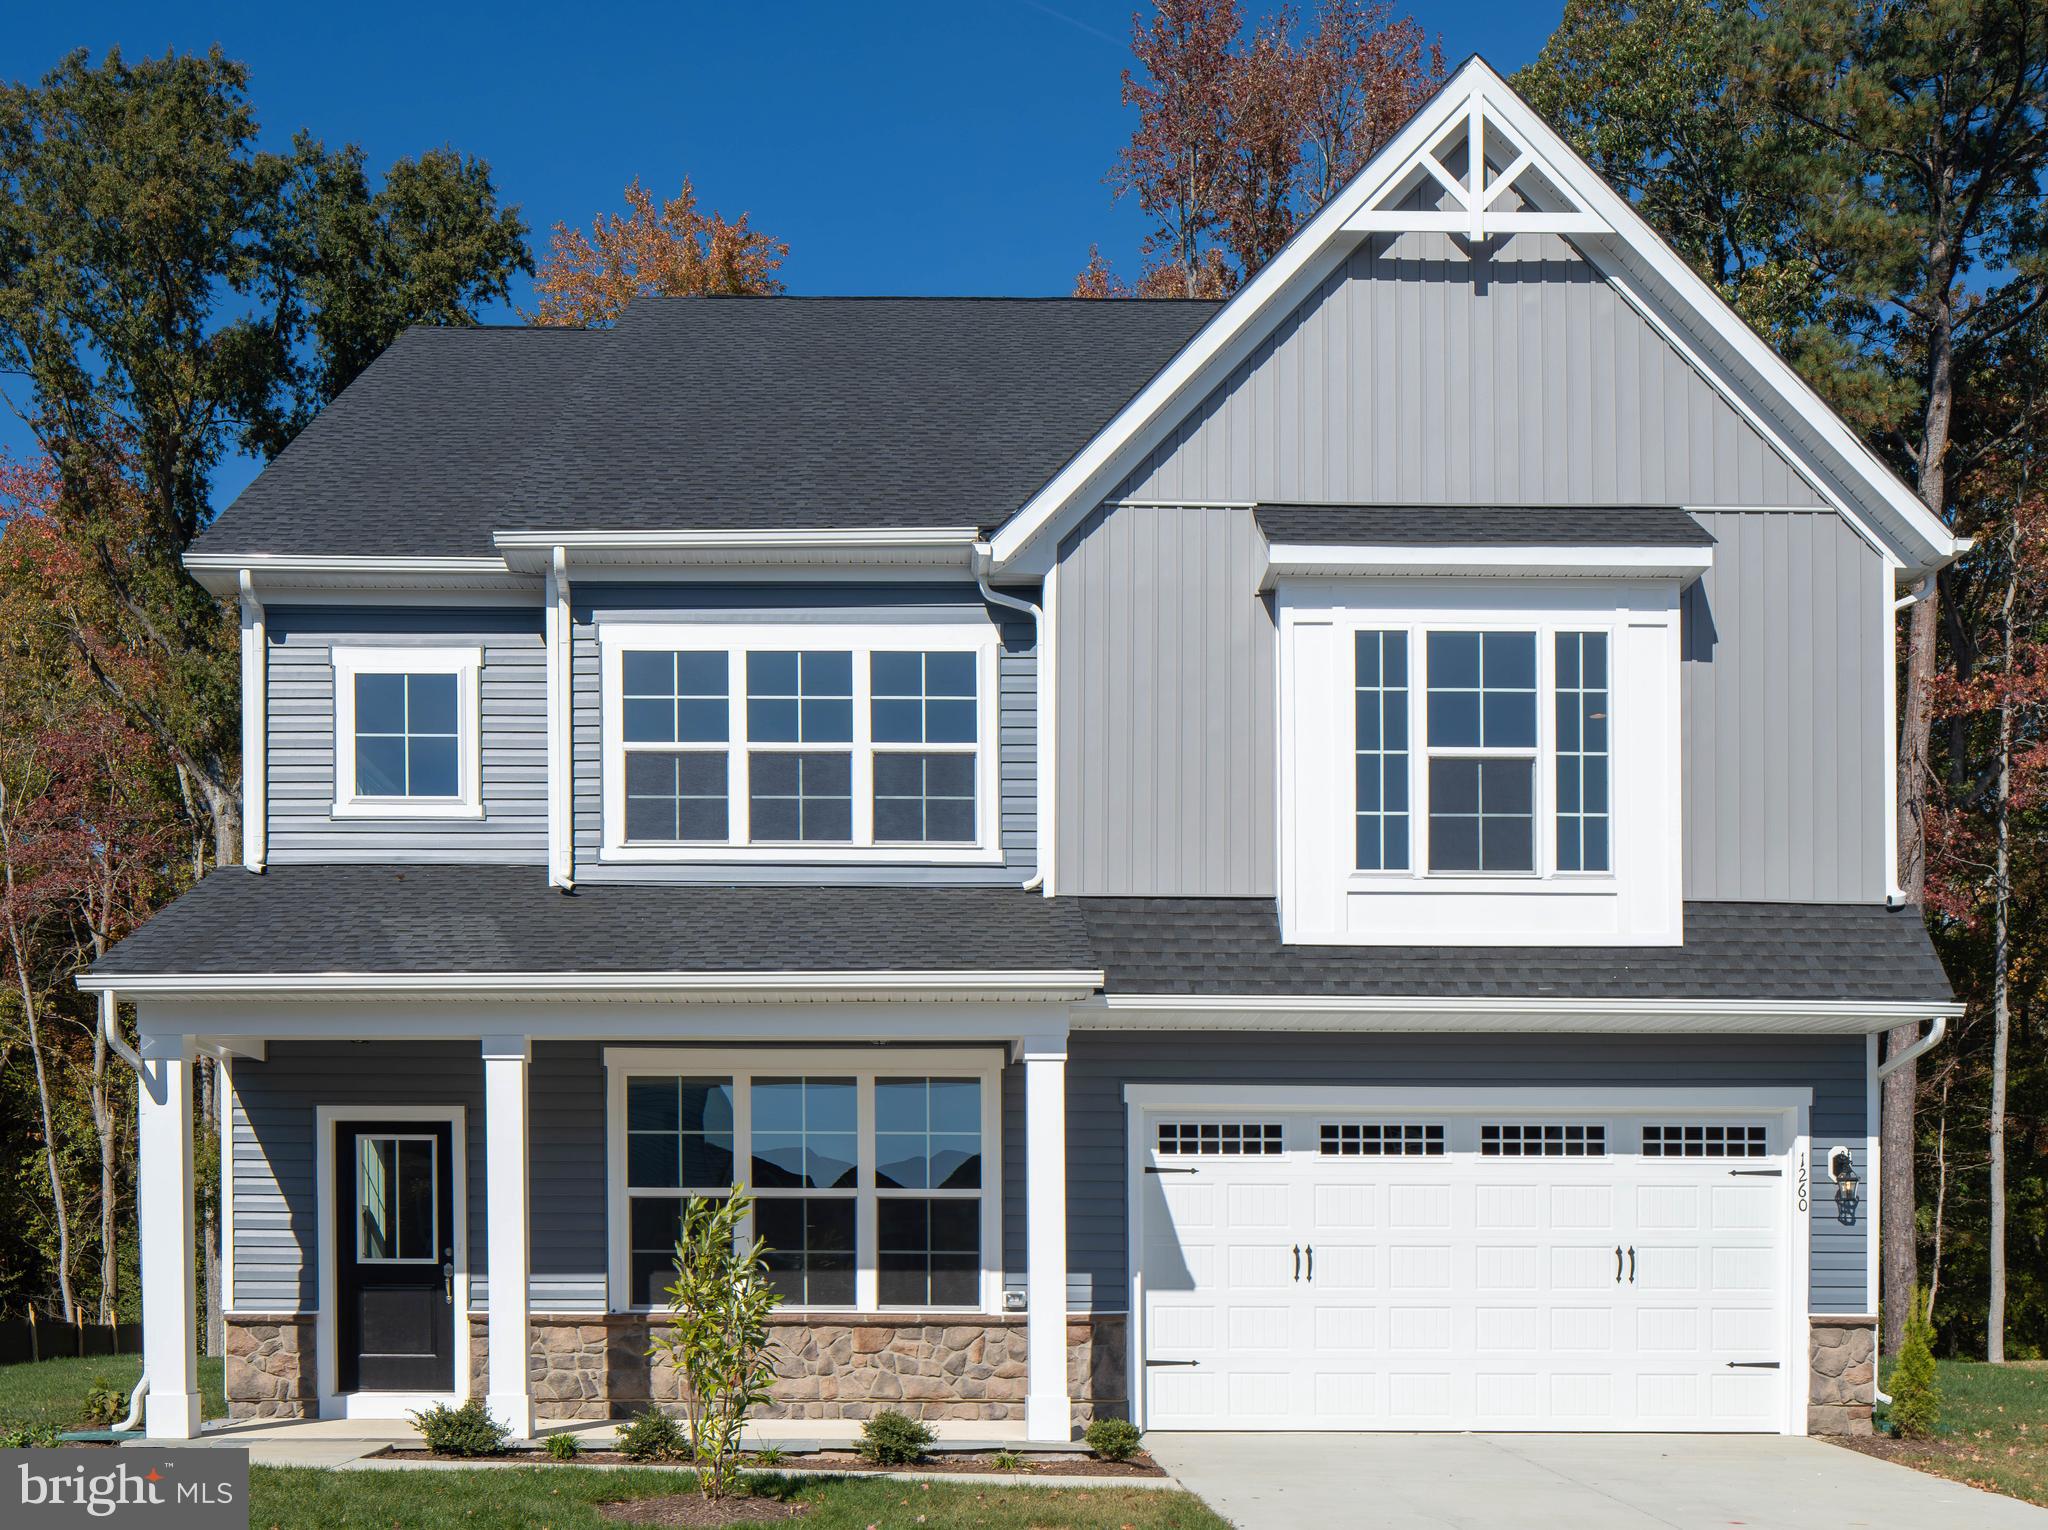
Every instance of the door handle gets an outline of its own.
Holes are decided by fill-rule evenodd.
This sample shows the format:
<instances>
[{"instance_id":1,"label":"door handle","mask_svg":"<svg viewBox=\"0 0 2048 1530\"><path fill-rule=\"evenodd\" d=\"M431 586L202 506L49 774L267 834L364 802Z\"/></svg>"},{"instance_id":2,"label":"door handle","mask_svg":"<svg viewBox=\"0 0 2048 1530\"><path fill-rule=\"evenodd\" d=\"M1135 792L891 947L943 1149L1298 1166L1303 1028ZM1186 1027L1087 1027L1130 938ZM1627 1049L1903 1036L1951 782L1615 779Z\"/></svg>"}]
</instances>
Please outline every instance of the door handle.
<instances>
[{"instance_id":1,"label":"door handle","mask_svg":"<svg viewBox=\"0 0 2048 1530\"><path fill-rule=\"evenodd\" d=\"M1621 1246L1617 1245L1615 1249L1616 1265L1616 1273L1615 1280L1617 1284L1621 1283L1623 1266L1623 1252Z\"/></svg>"},{"instance_id":2,"label":"door handle","mask_svg":"<svg viewBox=\"0 0 2048 1530\"><path fill-rule=\"evenodd\" d=\"M1313 1269L1313 1249L1312 1245L1307 1248L1307 1277L1309 1282L1312 1283L1314 1278Z\"/></svg>"},{"instance_id":3,"label":"door handle","mask_svg":"<svg viewBox=\"0 0 2048 1530\"><path fill-rule=\"evenodd\" d=\"M1636 1278L1635 1267L1635 1250L1631 1245L1628 1250L1628 1279L1631 1284L1635 1283Z\"/></svg>"},{"instance_id":4,"label":"door handle","mask_svg":"<svg viewBox=\"0 0 2048 1530\"><path fill-rule=\"evenodd\" d=\"M444 1280L444 1287L447 1299L452 1304L453 1298L452 1263L444 1262L441 1270Z\"/></svg>"},{"instance_id":5,"label":"door handle","mask_svg":"<svg viewBox=\"0 0 2048 1530\"><path fill-rule=\"evenodd\" d=\"M1293 1280L1297 1282L1301 1279L1301 1248L1298 1244L1292 1248L1294 1268Z\"/></svg>"}]
</instances>

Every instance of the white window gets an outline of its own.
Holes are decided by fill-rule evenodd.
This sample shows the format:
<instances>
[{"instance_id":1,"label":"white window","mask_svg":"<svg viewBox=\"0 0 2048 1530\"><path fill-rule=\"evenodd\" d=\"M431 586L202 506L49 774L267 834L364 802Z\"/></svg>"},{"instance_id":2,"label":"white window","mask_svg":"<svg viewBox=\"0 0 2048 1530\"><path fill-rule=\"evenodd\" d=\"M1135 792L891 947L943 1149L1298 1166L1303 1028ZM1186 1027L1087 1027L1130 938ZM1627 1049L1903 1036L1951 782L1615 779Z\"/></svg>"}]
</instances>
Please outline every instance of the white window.
<instances>
[{"instance_id":1,"label":"white window","mask_svg":"<svg viewBox=\"0 0 2048 1530\"><path fill-rule=\"evenodd\" d=\"M998 638L993 624L977 619L893 626L606 624L601 627L604 754L603 855L609 860L841 860L949 863L999 861Z\"/></svg>"},{"instance_id":2,"label":"white window","mask_svg":"<svg viewBox=\"0 0 2048 1530\"><path fill-rule=\"evenodd\" d=\"M1583 580L1520 587L1445 579L1441 585L1388 581L1280 586L1282 834L1281 918L1286 940L1306 942L1476 944L1674 944L1681 934L1678 611L1676 588Z\"/></svg>"},{"instance_id":3,"label":"white window","mask_svg":"<svg viewBox=\"0 0 2048 1530\"><path fill-rule=\"evenodd\" d=\"M357 1137L356 1202L358 1220L356 1262L362 1264L432 1264L440 1262L437 1219L438 1141L432 1134L363 1134Z\"/></svg>"},{"instance_id":4,"label":"white window","mask_svg":"<svg viewBox=\"0 0 2048 1530\"><path fill-rule=\"evenodd\" d=\"M337 647L332 651L335 691L335 815L344 817L433 818L481 817L479 690L481 651L474 647Z\"/></svg>"},{"instance_id":5,"label":"white window","mask_svg":"<svg viewBox=\"0 0 2048 1530\"><path fill-rule=\"evenodd\" d=\"M673 1275L673 1248L685 1204L693 1196L723 1196L741 1182L756 1196L749 1235L767 1243L770 1279L791 1307L850 1310L997 1310L1000 1304L1000 1057L992 1052L884 1050L736 1054L610 1048L612 1305L620 1309L662 1306Z\"/></svg>"}]
</instances>

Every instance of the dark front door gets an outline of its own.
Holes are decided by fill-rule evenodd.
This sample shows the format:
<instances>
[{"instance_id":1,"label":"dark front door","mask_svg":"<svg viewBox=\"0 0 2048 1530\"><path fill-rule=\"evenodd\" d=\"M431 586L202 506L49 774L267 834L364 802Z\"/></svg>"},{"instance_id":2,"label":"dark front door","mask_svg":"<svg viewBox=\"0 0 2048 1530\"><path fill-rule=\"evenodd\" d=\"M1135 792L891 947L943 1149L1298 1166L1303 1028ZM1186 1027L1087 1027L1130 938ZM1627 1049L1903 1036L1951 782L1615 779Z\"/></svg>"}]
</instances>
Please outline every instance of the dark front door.
<instances>
[{"instance_id":1,"label":"dark front door","mask_svg":"<svg viewBox=\"0 0 2048 1530\"><path fill-rule=\"evenodd\" d=\"M335 1166L338 1380L341 1391L452 1391L454 1246L452 1127L446 1122L380 1122L368 1120L336 1123Z\"/></svg>"}]
</instances>

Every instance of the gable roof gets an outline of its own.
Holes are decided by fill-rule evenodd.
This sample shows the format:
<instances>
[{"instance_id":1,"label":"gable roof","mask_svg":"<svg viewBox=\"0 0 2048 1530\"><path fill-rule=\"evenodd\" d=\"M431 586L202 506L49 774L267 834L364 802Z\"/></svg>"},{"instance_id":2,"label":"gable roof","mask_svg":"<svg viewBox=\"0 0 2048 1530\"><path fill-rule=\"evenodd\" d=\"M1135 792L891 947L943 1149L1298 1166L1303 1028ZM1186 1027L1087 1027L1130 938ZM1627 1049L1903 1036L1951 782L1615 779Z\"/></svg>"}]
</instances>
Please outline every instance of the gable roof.
<instances>
[{"instance_id":1,"label":"gable roof","mask_svg":"<svg viewBox=\"0 0 2048 1530\"><path fill-rule=\"evenodd\" d=\"M772 528L993 528L1078 451L1219 306L1210 302L1047 299L693 298L636 300L613 330L473 328L409 330L303 431L193 544L199 561L254 555L349 558L493 557L497 530L654 531Z\"/></svg>"},{"instance_id":2,"label":"gable roof","mask_svg":"<svg viewBox=\"0 0 2048 1530\"><path fill-rule=\"evenodd\" d=\"M991 539L995 567L1026 576L1046 569L1060 536L1090 510L1364 241L1414 230L1451 234L1477 241L1499 234L1552 234L1567 238L1618 294L1832 505L1905 571L1931 571L1964 547L1814 391L1482 60L1474 56L1409 122L1204 328L1122 411Z\"/></svg>"}]
</instances>

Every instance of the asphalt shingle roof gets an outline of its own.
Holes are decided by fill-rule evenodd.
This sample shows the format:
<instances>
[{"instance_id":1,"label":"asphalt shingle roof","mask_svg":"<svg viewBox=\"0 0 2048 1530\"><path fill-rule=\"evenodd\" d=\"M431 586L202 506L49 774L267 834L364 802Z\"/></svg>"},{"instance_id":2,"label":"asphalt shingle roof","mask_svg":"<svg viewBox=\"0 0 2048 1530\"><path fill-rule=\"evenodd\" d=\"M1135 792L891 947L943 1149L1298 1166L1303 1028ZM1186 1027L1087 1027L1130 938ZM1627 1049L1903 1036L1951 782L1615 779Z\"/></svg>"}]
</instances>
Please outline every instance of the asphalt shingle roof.
<instances>
[{"instance_id":1,"label":"asphalt shingle roof","mask_svg":"<svg viewBox=\"0 0 2048 1530\"><path fill-rule=\"evenodd\" d=\"M1953 995L1917 909L1861 905L1689 902L1684 905L1684 944L1664 947L1356 947L1283 945L1272 899L1085 898L1077 900L1110 994L1447 997L1567 997L1617 999L1725 999L1947 1002Z\"/></svg>"},{"instance_id":2,"label":"asphalt shingle roof","mask_svg":"<svg viewBox=\"0 0 2048 1530\"><path fill-rule=\"evenodd\" d=\"M536 866L422 865L276 865L260 876L234 867L213 872L94 964L94 976L358 973L652 973L1092 971L1096 966L1074 907L1014 887L626 885L582 885L568 895L552 888Z\"/></svg>"},{"instance_id":3,"label":"asphalt shingle roof","mask_svg":"<svg viewBox=\"0 0 2048 1530\"><path fill-rule=\"evenodd\" d=\"M198 552L355 556L490 556L494 530L679 530L994 527L1023 505L1216 311L1214 302L1045 299L692 298L637 300L612 330L418 329L407 332L327 408L196 541Z\"/></svg>"},{"instance_id":4,"label":"asphalt shingle roof","mask_svg":"<svg viewBox=\"0 0 2048 1530\"><path fill-rule=\"evenodd\" d=\"M1596 506L1522 507L1390 506L1261 503L1254 511L1261 530L1271 542L1379 546L1478 545L1543 546L1710 546L1714 538L1687 513L1677 508Z\"/></svg>"}]
</instances>

